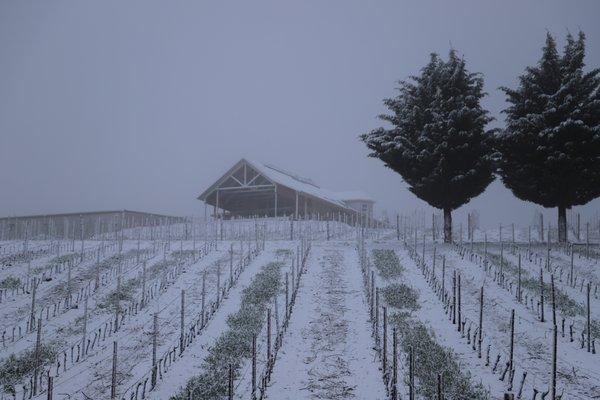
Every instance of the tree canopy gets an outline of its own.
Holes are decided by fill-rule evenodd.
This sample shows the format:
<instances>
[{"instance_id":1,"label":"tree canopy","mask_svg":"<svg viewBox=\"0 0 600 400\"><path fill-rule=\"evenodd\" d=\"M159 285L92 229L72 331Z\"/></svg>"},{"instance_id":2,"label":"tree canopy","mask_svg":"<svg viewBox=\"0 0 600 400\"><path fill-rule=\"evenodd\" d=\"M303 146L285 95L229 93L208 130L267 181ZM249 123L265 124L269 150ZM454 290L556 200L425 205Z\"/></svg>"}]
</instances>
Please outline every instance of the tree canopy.
<instances>
[{"instance_id":1,"label":"tree canopy","mask_svg":"<svg viewBox=\"0 0 600 400\"><path fill-rule=\"evenodd\" d=\"M517 198L539 204L545 207L559 207L559 236L563 242L566 236L565 208L586 203L600 195L600 77L600 70L595 69L587 73L583 72L585 51L585 36L581 31L576 39L569 33L562 56L560 56L554 38L548 33L538 65L526 69L520 77L517 89L501 88L506 94L510 106L503 111L507 115L506 130L498 135L497 148L501 154L498 171L504 183Z\"/></svg>"},{"instance_id":2,"label":"tree canopy","mask_svg":"<svg viewBox=\"0 0 600 400\"><path fill-rule=\"evenodd\" d=\"M482 75L467 71L465 61L452 50L447 61L432 53L429 63L422 69L420 74L400 83L398 97L383 100L391 113L378 117L392 125L388 128L380 127L360 137L372 152L369 156L381 159L385 165L401 175L408 184L411 192L434 207L442 209L448 214L482 192L494 179L492 157L492 134L484 129L492 119L479 102L484 96Z\"/></svg>"}]
</instances>

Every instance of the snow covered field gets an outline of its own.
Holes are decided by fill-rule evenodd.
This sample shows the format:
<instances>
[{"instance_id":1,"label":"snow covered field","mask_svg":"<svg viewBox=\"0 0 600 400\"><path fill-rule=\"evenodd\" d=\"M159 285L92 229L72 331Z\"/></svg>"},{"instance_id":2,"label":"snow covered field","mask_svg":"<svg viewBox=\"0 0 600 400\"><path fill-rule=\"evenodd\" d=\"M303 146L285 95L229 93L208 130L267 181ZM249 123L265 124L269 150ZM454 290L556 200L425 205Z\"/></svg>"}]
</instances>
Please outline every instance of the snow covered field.
<instances>
[{"instance_id":1,"label":"snow covered field","mask_svg":"<svg viewBox=\"0 0 600 400\"><path fill-rule=\"evenodd\" d=\"M522 240L498 242L498 235L475 234L475 243L444 245L417 231L415 247L414 231L390 229L361 229L334 221L291 221L287 219L234 220L197 226L191 238L180 224L150 235L141 228L98 240L30 240L25 253L23 242L1 242L0 302L0 399L47 399L50 380L53 399L251 399L388 399L399 398L436 399L439 389L447 399L502 399L505 392L527 400L545 399L552 384L553 323L551 275L554 279L557 329L556 392L564 399L592 399L600 397L600 360L597 349L600 325L599 260L593 254L571 253L566 249L527 241L521 230L516 237ZM588 325L588 283L590 288Z\"/></svg>"}]
</instances>

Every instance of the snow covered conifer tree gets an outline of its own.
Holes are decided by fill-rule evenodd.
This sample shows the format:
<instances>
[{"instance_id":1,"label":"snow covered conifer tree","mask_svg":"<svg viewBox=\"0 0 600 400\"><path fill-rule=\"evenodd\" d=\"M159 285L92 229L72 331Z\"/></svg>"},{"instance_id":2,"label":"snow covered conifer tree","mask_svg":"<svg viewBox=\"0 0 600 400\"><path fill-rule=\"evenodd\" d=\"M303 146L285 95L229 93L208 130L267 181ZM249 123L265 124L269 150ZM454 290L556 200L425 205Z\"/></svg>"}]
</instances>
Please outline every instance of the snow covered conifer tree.
<instances>
[{"instance_id":1,"label":"snow covered conifer tree","mask_svg":"<svg viewBox=\"0 0 600 400\"><path fill-rule=\"evenodd\" d=\"M498 135L497 148L502 155L498 171L505 185L520 199L533 202L546 207L558 207L559 242L563 243L567 241L566 209L576 205L582 205L600 196L600 69L595 69L587 73L583 73L585 50L585 36L581 31L576 41L569 33L562 58L558 53L554 38L548 33L541 58L536 67L528 67L523 75L519 77L518 89L503 88L510 106L503 111L507 114L507 130Z\"/></svg>"},{"instance_id":2,"label":"snow covered conifer tree","mask_svg":"<svg viewBox=\"0 0 600 400\"><path fill-rule=\"evenodd\" d=\"M482 192L494 179L491 156L492 150L492 132L484 130L486 125L492 119L479 103L484 96L482 75L468 72L465 61L452 50L447 63L434 53L419 76L414 76L408 81L401 81L398 97L383 101L392 114L379 116L381 120L389 122L391 127L377 129L360 137L373 152L369 156L381 159L385 165L401 175L415 195L432 206L444 210L444 239L446 243L452 242L452 223L451 212Z\"/></svg>"}]
</instances>

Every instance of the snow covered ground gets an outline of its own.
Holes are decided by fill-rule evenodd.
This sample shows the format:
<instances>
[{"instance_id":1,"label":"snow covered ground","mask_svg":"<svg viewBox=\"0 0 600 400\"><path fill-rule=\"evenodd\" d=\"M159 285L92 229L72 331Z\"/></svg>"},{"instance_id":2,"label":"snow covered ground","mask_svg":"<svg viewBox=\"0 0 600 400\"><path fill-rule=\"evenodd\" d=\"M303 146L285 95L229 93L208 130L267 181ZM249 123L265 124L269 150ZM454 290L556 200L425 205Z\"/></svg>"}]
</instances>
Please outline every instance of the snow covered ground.
<instances>
[{"instance_id":1,"label":"snow covered ground","mask_svg":"<svg viewBox=\"0 0 600 400\"><path fill-rule=\"evenodd\" d=\"M548 268L546 244L528 244L522 230L516 232L517 243L498 244L490 230L486 250L482 242L460 246L449 246L427 240L423 253L422 232L418 232L417 253L412 252L413 238L397 241L395 229L361 230L338 222L314 221L293 222L281 219L225 221L222 226L213 223L195 228L198 238L192 240L186 227L157 229L152 235L130 231L119 245L119 234L105 240L85 240L81 258L81 242L50 240L31 240L26 247L34 252L23 258L24 242L2 242L0 280L4 284L0 309L0 329L3 335L0 347L0 399L27 398L46 399L47 375L53 376L54 399L110 399L114 342L118 343L115 398L164 400L184 394L192 380L206 374L207 357L216 357L212 349L238 323L230 319L241 312L248 287L261 287L256 279L269 263L279 263L277 291L268 299L257 327L257 379L265 378L265 399L391 399L382 367L382 307L388 307L387 373L391 364L391 327L402 323L402 309L396 309L382 293L376 319L371 319L368 290L363 276L359 240L363 233L369 273L378 289L392 291L403 285L413 291L419 306L408 311L414 331L399 330L398 387L400 398L408 397L408 354L405 346L418 329L444 357L433 359L456 363L446 370L460 370L461 382L482 390L478 398L501 399L505 392L518 393L525 372L521 398L539 400L550 384L552 331L548 292L545 305L546 321L540 321L535 286L523 289L529 300L519 302L515 294L514 271L520 253L524 278L538 279L540 269L556 276L556 287L570 308L559 309L558 322L565 318L566 333L558 332L557 387L563 399L591 399L600 397L600 355L588 351L580 336L586 329L585 307L587 302L585 284L591 283L591 323L600 320L600 293L593 291L600 279L598 256L576 252L573 258L574 285L570 282L571 256L557 246L552 246ZM242 357L236 357L232 396L237 399L251 399L252 363L246 346ZM442 260L445 259L444 291L452 294L453 272L461 275L463 333L452 322L451 298L441 298ZM395 254L403 273L390 278L373 266L373 250L387 250ZM37 283L33 321L42 320L41 357L36 396L32 396L37 331L31 323L32 289ZM510 346L510 312L515 309L514 375L502 379ZM153 325L157 313L158 385L151 391ZM480 288L484 289L482 358L475 349L474 334L478 328ZM430 399L431 383L416 378L417 399ZM271 314L271 365L267 360L266 307ZM295 280L299 284L287 326L285 303L293 297ZM184 294L184 351L180 352L182 290ZM299 278L300 249L311 243ZM506 283L497 280L501 251ZM203 286L206 325L200 328ZM596 330L591 331L595 348L599 350ZM119 310L119 326L114 328L116 306ZM575 333L573 342L568 335L571 323ZM487 267L482 261L484 252L489 256ZM476 240L486 236L476 231Z\"/></svg>"}]
</instances>

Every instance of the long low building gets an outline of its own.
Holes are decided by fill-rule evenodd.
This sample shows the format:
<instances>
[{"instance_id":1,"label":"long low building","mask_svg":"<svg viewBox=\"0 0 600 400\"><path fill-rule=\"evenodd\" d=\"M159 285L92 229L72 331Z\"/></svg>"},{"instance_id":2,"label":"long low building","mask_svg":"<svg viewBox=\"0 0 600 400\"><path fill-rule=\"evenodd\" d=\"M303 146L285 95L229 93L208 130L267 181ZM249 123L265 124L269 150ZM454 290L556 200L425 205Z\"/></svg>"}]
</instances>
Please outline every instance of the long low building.
<instances>
[{"instance_id":1,"label":"long low building","mask_svg":"<svg viewBox=\"0 0 600 400\"><path fill-rule=\"evenodd\" d=\"M127 210L115 210L113 211L99 211L72 213L50 214L6 217L0 218L0 240L11 240L40 237L47 238L56 238L81 237L82 231L85 239L101 233L112 232L138 226L150 226L184 221L184 218L158 214Z\"/></svg>"},{"instance_id":2,"label":"long low building","mask_svg":"<svg viewBox=\"0 0 600 400\"><path fill-rule=\"evenodd\" d=\"M374 200L361 192L335 192L320 187L313 181L275 166L245 159L241 159L201 194L198 198L208 206L213 206L213 216L221 216L226 218L237 217L265 216L269 217L288 216L299 218L320 216L324 218L342 215L353 220L357 220L357 216L363 219L372 219Z\"/></svg>"}]
</instances>

